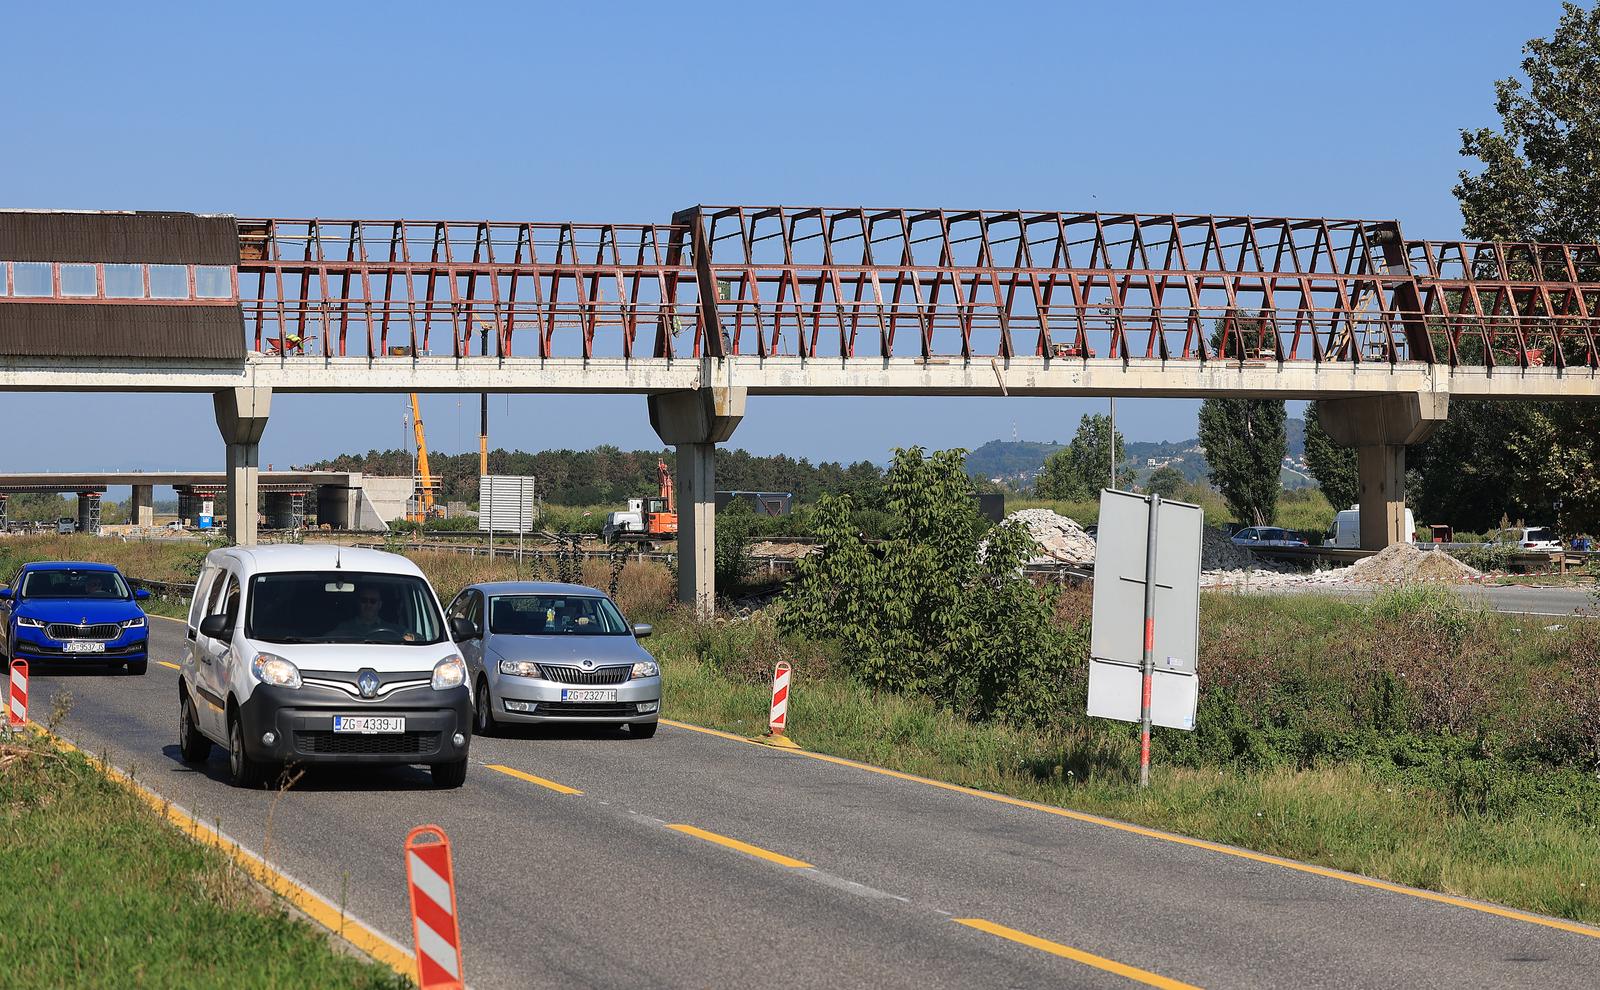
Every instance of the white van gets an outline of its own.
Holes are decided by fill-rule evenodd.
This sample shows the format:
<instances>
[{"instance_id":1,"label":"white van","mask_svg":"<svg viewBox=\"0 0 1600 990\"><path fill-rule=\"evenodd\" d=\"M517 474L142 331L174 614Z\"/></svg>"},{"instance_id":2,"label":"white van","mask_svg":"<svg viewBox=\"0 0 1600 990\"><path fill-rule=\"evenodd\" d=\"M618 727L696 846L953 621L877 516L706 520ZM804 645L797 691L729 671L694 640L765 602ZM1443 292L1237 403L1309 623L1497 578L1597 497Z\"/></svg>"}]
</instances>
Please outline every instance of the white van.
<instances>
[{"instance_id":1,"label":"white van","mask_svg":"<svg viewBox=\"0 0 1600 990\"><path fill-rule=\"evenodd\" d=\"M207 554L191 603L179 690L181 755L189 763L205 761L213 743L227 748L231 780L238 786L260 786L273 768L288 763L428 764L436 787L457 787L465 780L473 710L464 664L435 594L418 567L404 557L379 551L327 546L226 547Z\"/></svg>"},{"instance_id":2,"label":"white van","mask_svg":"<svg viewBox=\"0 0 1600 990\"><path fill-rule=\"evenodd\" d=\"M1360 531L1360 513L1359 506L1353 506L1349 509L1340 511L1336 515L1330 539L1326 544L1333 547L1359 549L1361 546ZM1405 511L1405 542L1414 544L1416 527L1413 511L1408 507Z\"/></svg>"}]
</instances>

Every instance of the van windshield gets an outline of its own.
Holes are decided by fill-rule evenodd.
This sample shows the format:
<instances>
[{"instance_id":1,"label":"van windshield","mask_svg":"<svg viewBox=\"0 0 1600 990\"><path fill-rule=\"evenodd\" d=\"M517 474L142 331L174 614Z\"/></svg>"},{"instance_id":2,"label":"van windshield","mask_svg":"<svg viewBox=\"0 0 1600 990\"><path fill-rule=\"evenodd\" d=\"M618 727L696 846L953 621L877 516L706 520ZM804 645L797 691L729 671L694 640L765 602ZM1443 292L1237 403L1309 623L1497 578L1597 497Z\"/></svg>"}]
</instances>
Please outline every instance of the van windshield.
<instances>
[{"instance_id":1,"label":"van windshield","mask_svg":"<svg viewBox=\"0 0 1600 990\"><path fill-rule=\"evenodd\" d=\"M590 596L528 594L524 595L501 595L490 599L490 631L497 634L522 635L623 635L632 633L612 603L605 598Z\"/></svg>"},{"instance_id":2,"label":"van windshield","mask_svg":"<svg viewBox=\"0 0 1600 990\"><path fill-rule=\"evenodd\" d=\"M429 586L421 577L391 574L374 574L338 570L322 572L288 572L257 575L251 582L247 611L246 635L252 639L276 643L376 643L402 645L432 645L443 641L443 623Z\"/></svg>"}]
</instances>

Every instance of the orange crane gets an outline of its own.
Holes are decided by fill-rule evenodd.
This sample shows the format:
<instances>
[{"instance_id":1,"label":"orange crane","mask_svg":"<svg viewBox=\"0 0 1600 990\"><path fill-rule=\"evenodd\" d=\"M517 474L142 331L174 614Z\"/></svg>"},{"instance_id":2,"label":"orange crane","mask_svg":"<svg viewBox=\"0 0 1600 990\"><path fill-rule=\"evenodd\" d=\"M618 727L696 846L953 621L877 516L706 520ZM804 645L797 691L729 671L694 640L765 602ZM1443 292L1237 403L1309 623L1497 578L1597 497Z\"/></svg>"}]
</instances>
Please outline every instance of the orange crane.
<instances>
[{"instance_id":1,"label":"orange crane","mask_svg":"<svg viewBox=\"0 0 1600 990\"><path fill-rule=\"evenodd\" d=\"M417 510L407 515L409 521L420 523L440 515L435 499L436 482L432 476L429 464L423 422L417 393L411 393L410 398L417 451L418 489L416 496Z\"/></svg>"}]
</instances>

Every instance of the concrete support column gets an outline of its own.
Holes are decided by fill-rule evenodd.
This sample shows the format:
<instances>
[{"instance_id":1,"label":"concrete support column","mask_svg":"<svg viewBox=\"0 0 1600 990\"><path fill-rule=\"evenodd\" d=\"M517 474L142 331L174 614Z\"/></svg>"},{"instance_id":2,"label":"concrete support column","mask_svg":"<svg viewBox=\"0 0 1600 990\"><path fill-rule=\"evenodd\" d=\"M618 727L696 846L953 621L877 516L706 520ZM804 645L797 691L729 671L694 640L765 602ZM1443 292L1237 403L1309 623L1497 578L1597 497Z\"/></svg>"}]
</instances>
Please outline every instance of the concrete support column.
<instances>
[{"instance_id":1,"label":"concrete support column","mask_svg":"<svg viewBox=\"0 0 1600 990\"><path fill-rule=\"evenodd\" d=\"M271 388L237 387L213 393L216 420L226 446L227 478L227 535L232 544L244 546L256 545L257 540L258 517L259 445L270 410Z\"/></svg>"},{"instance_id":2,"label":"concrete support column","mask_svg":"<svg viewBox=\"0 0 1600 990\"><path fill-rule=\"evenodd\" d=\"M267 523L269 528L282 530L292 528L294 524L293 515L293 498L290 493L282 492L271 492L266 495L265 499Z\"/></svg>"},{"instance_id":3,"label":"concrete support column","mask_svg":"<svg viewBox=\"0 0 1600 990\"><path fill-rule=\"evenodd\" d=\"M132 485L129 515L129 522L134 526L150 528L154 526L153 485Z\"/></svg>"},{"instance_id":4,"label":"concrete support column","mask_svg":"<svg viewBox=\"0 0 1600 990\"><path fill-rule=\"evenodd\" d=\"M79 492L77 498L77 528L79 532L92 534L98 532L98 505L100 497L98 493L89 493Z\"/></svg>"},{"instance_id":5,"label":"concrete support column","mask_svg":"<svg viewBox=\"0 0 1600 990\"><path fill-rule=\"evenodd\" d=\"M1404 481L1406 446L1426 439L1448 415L1448 395L1443 393L1410 393L1375 397L1318 401L1318 418L1325 432L1336 443L1358 449L1360 534L1362 549L1378 550L1407 540Z\"/></svg>"},{"instance_id":6,"label":"concrete support column","mask_svg":"<svg viewBox=\"0 0 1600 990\"><path fill-rule=\"evenodd\" d=\"M715 600L714 561L715 515L715 444L729 439L744 415L746 389L729 387L665 393L650 396L648 400L651 423L662 441L677 448L675 483L678 519L678 601L693 605L700 614L712 612Z\"/></svg>"}]
</instances>

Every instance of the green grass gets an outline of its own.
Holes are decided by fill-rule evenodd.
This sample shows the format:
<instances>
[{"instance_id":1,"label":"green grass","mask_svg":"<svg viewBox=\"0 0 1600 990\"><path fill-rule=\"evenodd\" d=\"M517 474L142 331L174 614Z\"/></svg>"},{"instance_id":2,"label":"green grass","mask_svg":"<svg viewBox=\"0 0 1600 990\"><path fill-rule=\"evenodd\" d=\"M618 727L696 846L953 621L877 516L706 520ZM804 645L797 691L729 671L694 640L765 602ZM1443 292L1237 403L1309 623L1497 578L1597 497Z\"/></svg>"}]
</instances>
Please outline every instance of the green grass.
<instances>
[{"instance_id":1,"label":"green grass","mask_svg":"<svg viewBox=\"0 0 1600 990\"><path fill-rule=\"evenodd\" d=\"M106 779L79 754L62 754L31 735L0 746L0 969L9 985L34 988L180 988L239 987L400 988L411 984L385 968L334 948L327 933L291 915L220 852L198 844L171 827L129 790Z\"/></svg>"}]
</instances>

